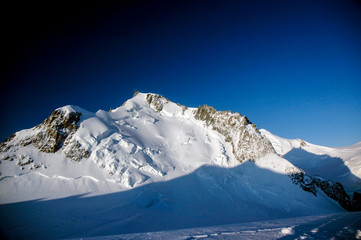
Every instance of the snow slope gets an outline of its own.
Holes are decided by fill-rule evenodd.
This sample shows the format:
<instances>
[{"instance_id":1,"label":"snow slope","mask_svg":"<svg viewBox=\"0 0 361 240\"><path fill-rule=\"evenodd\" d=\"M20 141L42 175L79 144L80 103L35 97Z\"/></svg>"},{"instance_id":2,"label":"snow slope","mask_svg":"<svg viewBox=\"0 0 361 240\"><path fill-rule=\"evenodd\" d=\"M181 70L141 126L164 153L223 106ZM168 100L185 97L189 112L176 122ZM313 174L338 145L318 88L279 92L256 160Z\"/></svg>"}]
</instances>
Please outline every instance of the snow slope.
<instances>
[{"instance_id":1,"label":"snow slope","mask_svg":"<svg viewBox=\"0 0 361 240\"><path fill-rule=\"evenodd\" d=\"M210 107L189 108L172 102L158 95L139 93L120 107L109 112L100 110L94 114L76 106L66 106L55 110L49 118L34 128L20 131L0 145L0 204L0 228L6 237L46 239L53 238L87 237L150 231L157 231L284 218L318 214L326 214L346 211L339 204L317 188L316 194L305 191L293 183L289 174L302 172L287 160L277 155L271 144L246 117L231 112L219 112Z\"/></svg>"},{"instance_id":2,"label":"snow slope","mask_svg":"<svg viewBox=\"0 0 361 240\"><path fill-rule=\"evenodd\" d=\"M279 137L261 128L260 132L271 141L272 144L277 153L284 157L294 165L306 171L307 173L320 176L326 178L342 183L348 193L352 195L354 191L361 192L361 142L355 144L351 146L343 147L327 147L315 145L299 139L292 139L292 140Z\"/></svg>"},{"instance_id":3,"label":"snow slope","mask_svg":"<svg viewBox=\"0 0 361 240\"><path fill-rule=\"evenodd\" d=\"M356 213L347 213L323 215L312 216L292 218L237 224L185 229L169 231L151 232L110 236L93 237L84 239L94 240L103 239L107 240L114 239L172 239L176 240L197 239L230 239L234 240L249 239L321 239L361 239L361 212Z\"/></svg>"}]
</instances>

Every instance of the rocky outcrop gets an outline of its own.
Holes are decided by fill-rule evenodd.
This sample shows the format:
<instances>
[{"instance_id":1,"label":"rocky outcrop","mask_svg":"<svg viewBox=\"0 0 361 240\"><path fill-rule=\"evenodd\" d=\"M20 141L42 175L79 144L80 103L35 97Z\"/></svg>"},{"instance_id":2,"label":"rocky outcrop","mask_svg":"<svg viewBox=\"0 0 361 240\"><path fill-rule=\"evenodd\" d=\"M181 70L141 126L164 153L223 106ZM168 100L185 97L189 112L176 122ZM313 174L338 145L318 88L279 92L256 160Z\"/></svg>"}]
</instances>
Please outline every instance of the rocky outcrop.
<instances>
[{"instance_id":1,"label":"rocky outcrop","mask_svg":"<svg viewBox=\"0 0 361 240\"><path fill-rule=\"evenodd\" d=\"M64 142L68 135L74 132L78 129L77 123L80 119L81 113L75 112L71 112L66 114L59 110L55 110L51 115L40 124L36 126L34 130L38 130L35 135L29 136L25 139L21 141L20 145L25 146L31 144L37 148L41 151L47 153L53 153L59 150L63 146Z\"/></svg>"},{"instance_id":2,"label":"rocky outcrop","mask_svg":"<svg viewBox=\"0 0 361 240\"><path fill-rule=\"evenodd\" d=\"M259 132L256 126L250 122L246 116L242 116L238 113L232 113L229 111L216 111L213 107L206 105L198 107L194 114L195 118L205 122L206 126L210 126L214 130L225 136L225 141L230 143L232 145L233 153L237 160L241 162L249 160L255 161L257 159L269 153L276 153L268 139L264 138Z\"/></svg>"},{"instance_id":3,"label":"rocky outcrop","mask_svg":"<svg viewBox=\"0 0 361 240\"><path fill-rule=\"evenodd\" d=\"M214 130L221 134L225 137L225 141L231 144L233 153L236 159L240 162L251 160L253 161L269 153L275 153L274 149L269 140L262 136L255 125L250 122L246 116L242 116L238 113L232 113L229 111L216 111L213 107L206 105L200 106L194 112L194 117L198 120L204 121L206 126L210 126ZM170 102L168 99L156 94L147 94L146 100L150 107L156 111L161 112L166 104ZM187 108L179 104L178 106L182 108L183 115Z\"/></svg>"},{"instance_id":4,"label":"rocky outcrop","mask_svg":"<svg viewBox=\"0 0 361 240\"><path fill-rule=\"evenodd\" d=\"M147 95L146 99L148 104L155 110L159 112L162 111L163 107L165 103L169 102L169 100L159 95L155 94L147 94Z\"/></svg>"},{"instance_id":5,"label":"rocky outcrop","mask_svg":"<svg viewBox=\"0 0 361 240\"><path fill-rule=\"evenodd\" d=\"M303 172L296 172L288 175L291 177L293 183L299 186L304 190L311 193L317 197L318 189L325 193L328 197L336 201L345 209L349 211L360 211L361 209L359 204L355 201L350 198L345 191L341 183L323 179L321 177L309 175Z\"/></svg>"},{"instance_id":6,"label":"rocky outcrop","mask_svg":"<svg viewBox=\"0 0 361 240\"><path fill-rule=\"evenodd\" d=\"M65 140L64 145L63 153L64 153L66 157L74 161L79 161L84 158L88 158L90 156L90 152L89 151L84 149L80 143L76 140L72 138L73 133Z\"/></svg>"},{"instance_id":7,"label":"rocky outcrop","mask_svg":"<svg viewBox=\"0 0 361 240\"><path fill-rule=\"evenodd\" d=\"M17 139L15 134L12 135L3 142L0 146L0 151L5 152L11 149L18 145L25 147L25 146L32 145L40 151L47 153L54 153L64 147L64 155L70 159L77 161L89 157L90 153L82 147L78 141L72 139L72 137L78 128L78 123L82 114L79 112L65 112L59 109L57 109L46 119L40 124L30 130L26 130L30 133L25 138L21 139Z\"/></svg>"},{"instance_id":8,"label":"rocky outcrop","mask_svg":"<svg viewBox=\"0 0 361 240\"><path fill-rule=\"evenodd\" d=\"M12 135L8 137L1 143L0 144L0 152L4 152L10 149L13 145L12 146L11 141L15 138L16 134L12 134Z\"/></svg>"}]
</instances>

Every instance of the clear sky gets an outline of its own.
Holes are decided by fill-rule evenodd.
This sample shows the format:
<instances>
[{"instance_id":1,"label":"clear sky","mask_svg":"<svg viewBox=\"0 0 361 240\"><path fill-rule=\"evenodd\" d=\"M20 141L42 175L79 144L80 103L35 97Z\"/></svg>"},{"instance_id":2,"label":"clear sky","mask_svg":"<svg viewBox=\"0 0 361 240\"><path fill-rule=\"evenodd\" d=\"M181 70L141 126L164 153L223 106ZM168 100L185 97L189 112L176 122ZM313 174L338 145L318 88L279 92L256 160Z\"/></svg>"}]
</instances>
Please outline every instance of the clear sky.
<instances>
[{"instance_id":1,"label":"clear sky","mask_svg":"<svg viewBox=\"0 0 361 240\"><path fill-rule=\"evenodd\" d=\"M301 138L312 143L329 146L345 146L361 141L361 1L341 0L297 0L203 1L199 0L191 1L140 1L134 0L92 4L78 4L62 2L42 4L29 3L8 5L2 9L2 58L6 60L1 66L1 121L0 136L2 140L13 132L39 124L56 108L69 104L77 105L94 112L100 109L106 110L117 107L132 96L135 90L158 93L174 101L190 107L207 104L219 110L230 110L245 115L260 128L264 128L279 136L287 138Z\"/></svg>"}]
</instances>

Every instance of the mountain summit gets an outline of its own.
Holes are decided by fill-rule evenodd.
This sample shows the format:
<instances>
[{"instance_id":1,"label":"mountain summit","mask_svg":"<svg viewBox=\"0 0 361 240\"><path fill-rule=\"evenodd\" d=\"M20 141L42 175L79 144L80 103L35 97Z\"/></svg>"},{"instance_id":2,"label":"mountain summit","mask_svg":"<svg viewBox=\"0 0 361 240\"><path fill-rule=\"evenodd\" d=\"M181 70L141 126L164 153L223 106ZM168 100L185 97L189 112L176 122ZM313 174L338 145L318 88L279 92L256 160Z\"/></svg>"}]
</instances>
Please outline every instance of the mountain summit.
<instances>
[{"instance_id":1,"label":"mountain summit","mask_svg":"<svg viewBox=\"0 0 361 240\"><path fill-rule=\"evenodd\" d=\"M105 207L102 214L109 214L109 219L118 223L101 229L89 235L111 230L119 233L158 230L165 226L169 229L261 220L275 218L341 212L346 210L355 210L355 203L346 193L342 184L323 177L310 174L298 164L294 164L287 160L285 143L281 146L275 136L264 130L260 130L245 116L227 111L218 111L207 105L191 108L175 103L157 94L136 92L133 97L117 108L109 111L98 110L95 114L76 106L67 106L57 109L40 124L31 129L22 130L9 137L0 145L1 173L0 183L1 203L13 203L44 198L49 202L53 199L60 199L81 194L86 194L83 207L87 210L105 200L114 205ZM97 221L85 220L87 226L106 224L106 219L100 217ZM76 200L64 203L68 212L80 204ZM74 215L77 220L84 213L80 211L79 215ZM306 143L300 140L298 148Z\"/></svg>"},{"instance_id":2,"label":"mountain summit","mask_svg":"<svg viewBox=\"0 0 361 240\"><path fill-rule=\"evenodd\" d=\"M20 148L30 146L43 153L52 153L74 161L92 161L125 187L133 187L150 179L166 176L176 177L193 170L205 163L228 167L250 160L254 161L259 158L275 152L269 140L261 135L257 128L246 117L236 113L218 111L207 105L196 108L190 108L174 103L159 95L153 94L136 93L134 97L124 103L122 107L106 112L101 110L94 114L75 106L67 106L57 109L39 125L31 129L20 131L4 141L0 147L2 159L15 161L22 167L19 173L50 164L44 161L38 161L27 154L21 156L17 153ZM28 160L24 160L25 155Z\"/></svg>"}]
</instances>

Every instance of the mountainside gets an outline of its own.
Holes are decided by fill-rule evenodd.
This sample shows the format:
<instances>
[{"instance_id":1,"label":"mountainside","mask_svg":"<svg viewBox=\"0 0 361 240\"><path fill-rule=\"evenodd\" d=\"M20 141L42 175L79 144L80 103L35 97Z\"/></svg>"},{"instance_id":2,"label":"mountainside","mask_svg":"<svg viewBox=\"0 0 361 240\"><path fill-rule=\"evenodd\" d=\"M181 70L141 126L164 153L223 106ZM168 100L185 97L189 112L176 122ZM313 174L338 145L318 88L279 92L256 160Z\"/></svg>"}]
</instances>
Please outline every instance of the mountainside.
<instances>
[{"instance_id":1,"label":"mountainside","mask_svg":"<svg viewBox=\"0 0 361 240\"><path fill-rule=\"evenodd\" d=\"M218 111L207 105L191 108L177 104L157 94L136 93L133 97L114 110L92 113L75 106L67 106L57 109L38 126L15 133L0 145L0 209L2 230L12 237L32 236L38 238L47 238L51 232L57 238L139 232L233 223L318 214L324 214L354 210L352 201L339 183L311 175L316 174L293 162L286 155L297 143L284 144L288 142L263 130L259 131L246 117L236 113ZM348 162L358 166L360 155L358 151ZM37 231L38 226L42 226L42 232ZM61 221L63 228L56 228ZM300 145L309 143L299 142ZM37 218L33 220L34 213Z\"/></svg>"},{"instance_id":2,"label":"mountainside","mask_svg":"<svg viewBox=\"0 0 361 240\"><path fill-rule=\"evenodd\" d=\"M358 143L351 146L343 147L327 147L315 145L299 139L294 139L292 140L279 137L261 128L260 133L270 140L276 152L298 167L310 174L316 175L342 183L347 193L351 195L355 192L361 192L361 142Z\"/></svg>"}]
</instances>

